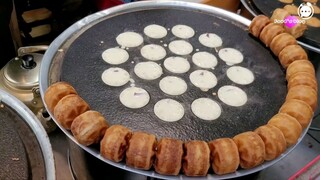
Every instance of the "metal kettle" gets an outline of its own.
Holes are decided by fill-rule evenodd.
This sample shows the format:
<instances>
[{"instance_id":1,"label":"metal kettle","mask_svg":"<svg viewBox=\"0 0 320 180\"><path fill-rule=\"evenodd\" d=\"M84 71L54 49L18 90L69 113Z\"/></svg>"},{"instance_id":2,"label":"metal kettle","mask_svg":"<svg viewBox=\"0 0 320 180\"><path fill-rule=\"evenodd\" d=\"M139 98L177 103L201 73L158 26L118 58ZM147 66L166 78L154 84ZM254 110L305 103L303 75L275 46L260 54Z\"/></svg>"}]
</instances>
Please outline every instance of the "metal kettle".
<instances>
[{"instance_id":1,"label":"metal kettle","mask_svg":"<svg viewBox=\"0 0 320 180\"><path fill-rule=\"evenodd\" d=\"M20 100L36 115L48 133L54 130L56 126L47 112L42 101L39 89L39 77L40 67L43 56L43 54L37 52L48 50L48 46L28 46L26 47L22 47L18 49L18 56L10 60L0 71L0 88L8 92L16 97Z\"/></svg>"}]
</instances>

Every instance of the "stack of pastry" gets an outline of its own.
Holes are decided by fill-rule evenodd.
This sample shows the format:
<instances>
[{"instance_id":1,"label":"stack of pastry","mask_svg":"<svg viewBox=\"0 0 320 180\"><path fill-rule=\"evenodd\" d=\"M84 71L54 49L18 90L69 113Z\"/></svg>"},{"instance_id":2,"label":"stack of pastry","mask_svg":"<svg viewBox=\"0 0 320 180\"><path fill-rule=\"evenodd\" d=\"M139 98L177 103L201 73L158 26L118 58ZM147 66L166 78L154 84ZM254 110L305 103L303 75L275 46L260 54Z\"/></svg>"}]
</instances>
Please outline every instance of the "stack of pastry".
<instances>
[{"instance_id":1,"label":"stack of pastry","mask_svg":"<svg viewBox=\"0 0 320 180\"><path fill-rule=\"evenodd\" d=\"M260 24L259 29L251 27L249 27L250 33L258 38L268 46L270 46L271 51L279 58L279 62L286 71L286 75L288 90L285 102L281 107L278 114L275 115L271 118L266 126L262 126L255 130L264 140L267 154L268 149L268 145L272 144L270 138L266 138L265 134L271 134L270 130L275 127L281 131L286 142L286 146L289 147L297 143L299 137L300 137L302 130L308 126L317 107L317 94L318 86L313 65L308 59L307 53L305 51L295 40L295 36L284 31L283 27L276 24L265 24L267 17L263 15L261 15L254 18L250 26L255 26L255 24ZM274 11L272 19L287 17L288 13L280 9ZM272 149L278 149L279 152L283 152L283 147L279 143L278 145L274 144ZM283 141L278 132L274 137L278 137L278 143ZM276 30L271 31L271 27ZM255 31L260 30L260 33Z\"/></svg>"},{"instance_id":2,"label":"stack of pastry","mask_svg":"<svg viewBox=\"0 0 320 180\"><path fill-rule=\"evenodd\" d=\"M88 104L81 98L73 87L69 83L65 82L57 82L48 88L45 93L44 100L46 105L48 109L53 115L53 116L59 123L62 127L72 132L76 140L80 143L87 146L95 143L99 143L105 132L108 127L108 123L105 119L99 112L91 110Z\"/></svg>"},{"instance_id":3,"label":"stack of pastry","mask_svg":"<svg viewBox=\"0 0 320 180\"><path fill-rule=\"evenodd\" d=\"M182 172L187 176L206 176L211 167L215 174L222 175L236 172L238 168L247 169L253 168L263 163L277 158L289 147L296 144L302 132L309 124L317 105L317 93L318 87L313 66L308 59L307 53L298 45L294 36L286 32L283 26L274 23L266 16L260 15L254 18L249 28L250 33L261 40L278 57L281 65L286 71L286 77L288 84L288 91L285 102L274 116L269 120L267 124L259 127L254 130L241 133L233 137L215 139L208 142L197 140L184 142L177 139L163 138L158 141L155 135L145 132L133 132L129 129L121 125L109 125L101 113L90 109L89 105L82 99L71 85L65 82L58 82L51 85L46 92L44 98L47 108L60 125L71 132L78 142L86 146L100 142L100 153L103 158L116 162L125 161L127 165L138 169L149 170L153 167L156 172L163 175L177 175ZM280 16L285 16L286 12L278 11Z\"/></svg>"}]
</instances>

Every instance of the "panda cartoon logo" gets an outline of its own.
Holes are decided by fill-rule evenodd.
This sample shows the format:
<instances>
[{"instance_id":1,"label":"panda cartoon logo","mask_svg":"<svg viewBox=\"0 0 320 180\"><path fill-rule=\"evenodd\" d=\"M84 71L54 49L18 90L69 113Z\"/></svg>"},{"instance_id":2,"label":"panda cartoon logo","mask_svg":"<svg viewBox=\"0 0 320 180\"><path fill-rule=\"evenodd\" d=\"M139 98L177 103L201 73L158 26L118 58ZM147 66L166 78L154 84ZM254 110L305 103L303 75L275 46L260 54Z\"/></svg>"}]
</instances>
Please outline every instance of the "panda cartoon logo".
<instances>
[{"instance_id":1,"label":"panda cartoon logo","mask_svg":"<svg viewBox=\"0 0 320 180\"><path fill-rule=\"evenodd\" d=\"M309 2L305 3L300 4L300 6L298 8L298 15L303 19L308 19L312 17L314 13L314 10L312 4Z\"/></svg>"}]
</instances>

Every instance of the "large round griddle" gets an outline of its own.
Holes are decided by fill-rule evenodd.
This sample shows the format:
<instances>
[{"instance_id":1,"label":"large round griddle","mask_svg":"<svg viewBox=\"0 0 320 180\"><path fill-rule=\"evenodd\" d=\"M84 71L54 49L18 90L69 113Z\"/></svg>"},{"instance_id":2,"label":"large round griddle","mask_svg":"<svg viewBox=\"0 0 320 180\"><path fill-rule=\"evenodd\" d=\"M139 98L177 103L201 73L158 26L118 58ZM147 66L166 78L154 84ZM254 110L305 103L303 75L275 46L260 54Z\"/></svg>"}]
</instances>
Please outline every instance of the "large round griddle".
<instances>
[{"instance_id":1,"label":"large round griddle","mask_svg":"<svg viewBox=\"0 0 320 180\"><path fill-rule=\"evenodd\" d=\"M122 124L136 131L141 130L155 134L159 137L166 137L179 138L183 140L198 139L207 141L221 137L231 137L242 132L254 129L264 124L277 112L284 101L286 93L286 87L284 73L277 62L266 48L262 46L254 39L249 36L245 26L237 26L216 16L210 14L178 9L173 10L167 9L153 9L123 14L104 20L96 24L76 38L69 48L65 55L61 73L61 80L71 83L82 97L87 101L92 108L102 113L111 124ZM186 93L180 96L169 96L161 91L158 84L161 78L170 75L176 75L164 69L163 75L157 80L149 81L138 78L133 71L135 65L139 62L147 61L140 54L141 47L128 49L130 60L123 64L116 66L126 69L134 80L137 87L142 87L149 92L151 99L147 106L135 110L127 108L120 102L119 95L125 88L130 87L130 82L122 87L110 87L103 83L100 76L106 68L114 67L103 61L101 55L104 50L117 46L116 38L118 34L128 31L133 31L143 34L143 28L154 23L161 25L167 28L171 28L177 24L185 24L197 30L195 36L187 40L194 46L193 54L198 50L210 52L217 56L215 49L205 47L199 43L198 38L202 33L213 32L223 37L223 47L232 47L241 51L245 57L243 63L237 65L251 69L256 77L253 84L242 86L232 83L225 74L228 67L220 58L218 65L212 72L218 77L218 85L207 92L202 91L190 83L189 74L198 68L191 62L191 55L186 56L191 64L190 72L176 76L182 77L188 84L188 89ZM154 104L164 98L172 98L182 103L185 110L185 115L181 120L171 123L165 122L156 117L153 112ZM217 101L221 104L223 111L222 115L215 121L207 121L197 118L191 111L190 105L193 100L201 97L208 97ZM249 101L243 106L238 108L226 105L219 100L217 96L212 95L212 92L217 92L222 85L235 85L242 88L247 94ZM155 40L145 37L145 44L168 44L172 41L178 39L170 32L164 39ZM176 56L167 48L167 57ZM162 64L164 59L156 62ZM267 86L264 82L269 82Z\"/></svg>"},{"instance_id":2,"label":"large round griddle","mask_svg":"<svg viewBox=\"0 0 320 180\"><path fill-rule=\"evenodd\" d=\"M50 84L59 81L66 81L72 84L83 99L94 109L102 113L110 124L122 124L135 131L143 131L155 134L158 138L165 137L171 137L186 140L196 139L209 141L221 137L232 137L237 134L254 129L266 123L277 112L283 103L287 92L284 72L276 59L269 50L250 35L247 30L250 21L235 14L213 7L192 3L169 1L171 2L142 2L132 3L96 13L81 20L69 28L52 42L45 54L40 73L40 89L42 96ZM167 28L171 28L177 24L186 24L196 29L196 35L188 40L194 47L192 54L198 50L211 52L217 57L217 49L206 48L197 41L201 33L214 32L223 38L223 47L231 47L240 50L245 58L244 62L238 65L252 69L256 79L252 84L243 86L234 84L227 78L225 73L228 67L220 58L218 65L212 72L218 77L218 85L207 92L202 91L191 84L188 77L192 71L198 69L192 62L190 55L186 56L191 64L191 69L187 74L177 75L185 80L188 85L188 91L180 96L173 96L165 95L158 87L159 80L147 81L139 79L133 72L134 65L147 60L140 56L140 47L128 49L130 61L117 66L127 70L135 81L135 85L146 89L152 98L144 108L134 110L124 107L119 100L119 95L122 90L131 85L129 83L122 87L109 87L102 82L101 75L104 70L112 66L103 61L101 56L102 52L108 48L118 46L115 39L118 34L128 31L133 31L143 34L143 27L155 23ZM182 103L185 109L185 116L179 121L171 123L165 122L157 118L153 112L153 105L162 98L172 98ZM216 121L205 121L198 118L191 112L190 105L193 100L202 97L209 97L220 103L223 110L222 114ZM234 85L243 89L249 97L248 101L244 106L236 108L225 105L212 93L217 91L222 85ZM164 178L169 178L150 171L142 171L125 166L124 163L115 163L101 157L98 146L85 147L77 142L71 133L57 124L66 134L70 138L85 150L100 159L117 167L149 176ZM208 178L225 178L238 177L258 171L267 167L284 157L284 155L275 160L249 170L240 170L235 173L222 176L208 175ZM155 40L145 37L144 45L152 43L163 45L176 39L169 30L166 38L159 40ZM164 73L161 77L173 74L164 69ZM167 57L174 55L166 47ZM182 176L170 178L187 178ZM293 149L289 148L286 153ZM163 63L163 59L159 63Z\"/></svg>"},{"instance_id":3,"label":"large round griddle","mask_svg":"<svg viewBox=\"0 0 320 180\"><path fill-rule=\"evenodd\" d=\"M283 8L283 7L288 4L283 3L278 0L267 1L261 0L242 0L242 4L243 3L251 10L254 15L259 14L263 14L269 17L271 17L273 12L276 8ZM301 37L297 39L299 41L304 43L302 45L309 47L308 45L312 46L311 47L311 50L313 50L316 52L320 52L320 38L319 34L320 32L320 28L312 27L307 25L307 29ZM298 8L303 1L301 0L293 0L293 4ZM320 18L320 14L314 14L313 16L318 18L319 20ZM319 7L320 7L320 1L315 4Z\"/></svg>"}]
</instances>

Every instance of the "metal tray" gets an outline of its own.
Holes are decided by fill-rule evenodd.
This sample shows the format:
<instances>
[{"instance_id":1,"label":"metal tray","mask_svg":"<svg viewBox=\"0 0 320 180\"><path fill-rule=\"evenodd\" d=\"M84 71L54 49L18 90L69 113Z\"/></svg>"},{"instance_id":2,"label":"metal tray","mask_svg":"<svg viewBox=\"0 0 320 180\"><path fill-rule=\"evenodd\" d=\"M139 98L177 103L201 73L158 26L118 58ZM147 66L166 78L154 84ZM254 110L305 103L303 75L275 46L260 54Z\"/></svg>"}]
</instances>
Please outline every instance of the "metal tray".
<instances>
[{"instance_id":1,"label":"metal tray","mask_svg":"<svg viewBox=\"0 0 320 180\"><path fill-rule=\"evenodd\" d=\"M237 134L248 130L252 130L266 123L278 110L284 101L286 91L284 73L276 59L269 50L255 39L251 37L246 30L251 21L236 14L214 7L193 3L173 1L161 1L157 2L136 2L116 7L87 16L70 27L52 42L44 56L40 71L40 89L42 96L50 84L62 80L71 83L82 97L87 101L92 108L102 113L111 124L121 123L134 130L144 130L155 134L159 137L168 136L179 138L183 140L196 139L209 140L226 136L231 137ZM256 118L251 116L246 125L234 126L226 130L222 125L229 126L222 122L217 133L211 133L214 126L204 122L196 123L183 124L179 127L179 123L172 125L177 128L162 130L160 126L169 127L159 122L157 128L152 128L156 123L150 126L142 124L122 120L134 114L146 114L142 109L140 113L131 113L124 108L120 109L125 115L114 115L114 106L118 106L114 100L108 99L111 104L104 104L104 100L100 99L119 93L119 89L107 88L99 78L103 70L109 67L100 57L103 49L115 46L115 34L120 33L118 27L123 30L131 30L140 31L147 24L156 23L160 21L171 28L173 24L181 23L188 24L203 33L207 31L221 33L222 38L226 37L225 43L226 47L234 47L243 51L245 56L248 60L241 66L254 67L255 73L260 80L254 86L256 90L263 93L267 90L274 94L273 98L261 98L259 93L255 93L254 89L246 89L256 97L243 113L235 114L238 112L226 113L224 119L240 119L246 115L250 115L250 110L262 116ZM190 179L184 175L176 176L164 176L151 171L143 171L128 167L123 163L115 163L100 156L98 145L86 147L78 143L74 138L71 133L57 123L65 134L87 152L107 163L126 170L153 177L165 179ZM296 146L293 146L276 159L249 170L239 170L235 173L221 176L210 174L202 179L219 179L239 177L259 171L273 164L288 154ZM190 129L195 128L194 133L184 133L184 126ZM187 120L195 120L187 111ZM101 89L108 89L107 94L102 94ZM265 82L274 81L275 84L269 83L266 87ZM220 66L220 70L225 70L226 66ZM299 142L305 134L306 129L301 136ZM219 27L211 31L210 27ZM105 33L103 37L99 33ZM191 92L196 90L191 88ZM237 44L234 42L242 42Z\"/></svg>"}]
</instances>

